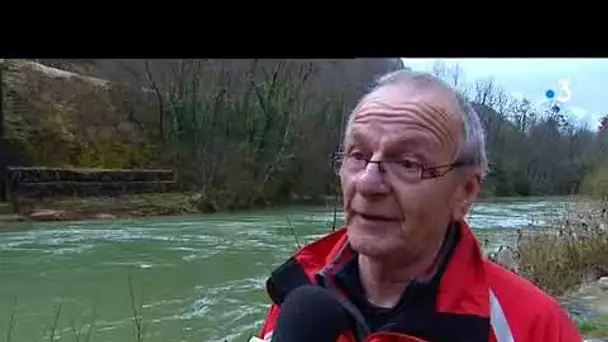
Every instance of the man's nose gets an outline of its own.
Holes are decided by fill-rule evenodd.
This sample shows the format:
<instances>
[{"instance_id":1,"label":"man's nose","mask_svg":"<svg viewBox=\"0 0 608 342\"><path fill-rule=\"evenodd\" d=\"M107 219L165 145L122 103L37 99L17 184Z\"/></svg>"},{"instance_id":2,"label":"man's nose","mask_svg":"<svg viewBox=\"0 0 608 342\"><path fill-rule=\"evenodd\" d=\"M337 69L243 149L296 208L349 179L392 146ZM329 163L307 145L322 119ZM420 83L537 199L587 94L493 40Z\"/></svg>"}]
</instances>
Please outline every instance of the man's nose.
<instances>
[{"instance_id":1,"label":"man's nose","mask_svg":"<svg viewBox=\"0 0 608 342\"><path fill-rule=\"evenodd\" d=\"M384 194L389 192L389 187L385 180L386 175L383 171L383 165L381 165L381 162L370 161L360 175L358 181L358 189L362 194L369 195L375 195Z\"/></svg>"}]
</instances>

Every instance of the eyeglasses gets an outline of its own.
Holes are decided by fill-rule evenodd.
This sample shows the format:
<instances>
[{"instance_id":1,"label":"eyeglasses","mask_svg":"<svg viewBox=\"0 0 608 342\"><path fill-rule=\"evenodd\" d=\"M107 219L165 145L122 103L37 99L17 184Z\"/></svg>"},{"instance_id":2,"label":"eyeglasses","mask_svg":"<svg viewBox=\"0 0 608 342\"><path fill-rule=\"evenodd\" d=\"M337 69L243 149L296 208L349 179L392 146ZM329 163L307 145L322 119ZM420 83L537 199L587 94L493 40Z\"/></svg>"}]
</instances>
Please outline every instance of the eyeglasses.
<instances>
[{"instance_id":1,"label":"eyeglasses","mask_svg":"<svg viewBox=\"0 0 608 342\"><path fill-rule=\"evenodd\" d=\"M331 157L334 171L339 174L341 170L351 174L356 173L364 170L369 163L377 163L381 172L389 174L399 178L410 181L415 180L437 178L443 176L452 170L470 164L463 161L457 161L450 164L429 166L409 159L397 160L380 160L382 161L371 160L361 154L357 153L348 154L344 152L333 153Z\"/></svg>"}]
</instances>

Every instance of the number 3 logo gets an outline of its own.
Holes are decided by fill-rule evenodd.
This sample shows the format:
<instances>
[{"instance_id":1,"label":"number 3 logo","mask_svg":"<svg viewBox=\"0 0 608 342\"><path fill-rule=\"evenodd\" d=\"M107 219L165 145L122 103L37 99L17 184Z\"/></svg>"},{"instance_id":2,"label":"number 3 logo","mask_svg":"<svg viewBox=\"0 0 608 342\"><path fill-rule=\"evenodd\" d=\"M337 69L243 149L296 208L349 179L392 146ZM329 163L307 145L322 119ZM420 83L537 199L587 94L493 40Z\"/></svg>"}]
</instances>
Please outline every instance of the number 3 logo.
<instances>
[{"instance_id":1,"label":"number 3 logo","mask_svg":"<svg viewBox=\"0 0 608 342\"><path fill-rule=\"evenodd\" d=\"M569 101L572 95L571 86L570 80L566 79L559 79L557 82L561 91L562 95L562 96L556 98L556 100L563 103Z\"/></svg>"}]
</instances>

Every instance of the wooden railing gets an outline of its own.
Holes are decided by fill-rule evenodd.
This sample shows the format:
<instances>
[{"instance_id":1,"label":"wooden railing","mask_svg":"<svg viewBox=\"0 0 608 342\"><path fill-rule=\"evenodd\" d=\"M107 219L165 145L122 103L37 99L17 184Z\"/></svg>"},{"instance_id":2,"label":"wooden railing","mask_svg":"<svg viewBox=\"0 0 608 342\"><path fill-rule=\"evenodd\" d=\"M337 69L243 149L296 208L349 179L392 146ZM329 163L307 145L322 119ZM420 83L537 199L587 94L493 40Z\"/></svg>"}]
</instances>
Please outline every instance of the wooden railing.
<instances>
[{"instance_id":1,"label":"wooden railing","mask_svg":"<svg viewBox=\"0 0 608 342\"><path fill-rule=\"evenodd\" d=\"M145 169L89 169L9 166L6 168L5 183L6 198L17 207L21 196L40 198L44 197L68 195L79 196L109 196L130 193L155 192L164 192L172 190L177 184L174 170L164 169L155 170Z\"/></svg>"}]
</instances>

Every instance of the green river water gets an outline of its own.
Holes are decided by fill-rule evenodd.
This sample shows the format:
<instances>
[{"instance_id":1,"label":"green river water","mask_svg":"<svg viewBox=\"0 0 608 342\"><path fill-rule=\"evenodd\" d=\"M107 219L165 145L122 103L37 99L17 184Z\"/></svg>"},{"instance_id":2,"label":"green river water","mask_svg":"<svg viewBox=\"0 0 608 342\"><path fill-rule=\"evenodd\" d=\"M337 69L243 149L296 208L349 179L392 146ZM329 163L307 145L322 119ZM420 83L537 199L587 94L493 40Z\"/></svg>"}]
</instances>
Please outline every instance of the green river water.
<instances>
[{"instance_id":1,"label":"green river water","mask_svg":"<svg viewBox=\"0 0 608 342\"><path fill-rule=\"evenodd\" d=\"M136 341L129 283L130 278L137 308L142 299L144 341L154 342L185 341L245 341L250 334L258 330L268 307L264 284L269 272L296 250L297 242L305 243L330 231L333 215L331 207L291 207L285 208L223 214L102 221L48 223L1 223L0 236L0 340L4 341L12 320L11 341L51 341L50 331L55 329L55 341L76 341L74 334L80 328L85 333L89 323L94 320L91 342L115 342ZM533 198L482 202L475 205L468 220L482 241L488 239L488 249L513 239L515 228L527 226L536 214L562 208L564 201L559 198Z\"/></svg>"}]
</instances>

